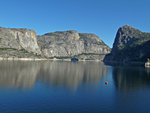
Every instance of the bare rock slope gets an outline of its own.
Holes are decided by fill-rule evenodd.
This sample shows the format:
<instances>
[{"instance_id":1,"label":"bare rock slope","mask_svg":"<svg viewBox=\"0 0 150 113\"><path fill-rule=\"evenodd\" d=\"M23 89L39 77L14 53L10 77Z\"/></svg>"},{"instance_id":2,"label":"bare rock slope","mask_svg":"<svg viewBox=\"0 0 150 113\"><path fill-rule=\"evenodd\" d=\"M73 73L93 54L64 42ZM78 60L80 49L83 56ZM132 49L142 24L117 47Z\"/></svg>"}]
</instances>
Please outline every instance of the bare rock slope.
<instances>
[{"instance_id":1,"label":"bare rock slope","mask_svg":"<svg viewBox=\"0 0 150 113\"><path fill-rule=\"evenodd\" d=\"M94 34L84 33L79 33L76 31L56 31L58 32L48 33L37 37L39 46L40 46L41 50L43 56L49 58L58 58L62 59L63 58L67 58L76 57L83 60L91 59L92 60L102 60L106 54L107 54L110 52L110 48L105 44L104 43L99 37Z\"/></svg>"},{"instance_id":2,"label":"bare rock slope","mask_svg":"<svg viewBox=\"0 0 150 113\"><path fill-rule=\"evenodd\" d=\"M51 59L55 58L62 59L69 59L73 57L75 57L84 60L103 60L104 56L110 52L110 48L97 36L95 34L83 33L79 33L76 31L59 31L51 33L48 33L41 36L37 36L35 31L27 29L9 29L0 27L0 57L6 58L10 57L19 58L44 58Z\"/></svg>"},{"instance_id":3,"label":"bare rock slope","mask_svg":"<svg viewBox=\"0 0 150 113\"><path fill-rule=\"evenodd\" d=\"M37 43L37 40L35 31L26 29L12 29L0 28L0 56L3 57L34 57L35 55L36 53L36 55L41 54L40 48L39 47Z\"/></svg>"}]
</instances>

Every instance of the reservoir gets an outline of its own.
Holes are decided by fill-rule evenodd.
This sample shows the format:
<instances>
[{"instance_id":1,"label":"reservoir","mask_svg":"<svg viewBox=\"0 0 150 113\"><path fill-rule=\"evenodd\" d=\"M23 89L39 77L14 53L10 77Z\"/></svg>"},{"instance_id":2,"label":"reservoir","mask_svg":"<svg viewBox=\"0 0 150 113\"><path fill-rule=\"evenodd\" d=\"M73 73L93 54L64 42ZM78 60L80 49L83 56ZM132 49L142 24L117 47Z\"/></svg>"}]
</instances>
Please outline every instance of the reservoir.
<instances>
[{"instance_id":1,"label":"reservoir","mask_svg":"<svg viewBox=\"0 0 150 113\"><path fill-rule=\"evenodd\" d=\"M139 66L110 66L106 65L101 62L96 62L90 61L84 62L50 61L0 61L0 113L142 113L146 113L150 111L150 68L147 68ZM104 83L108 82L108 84Z\"/></svg>"}]
</instances>

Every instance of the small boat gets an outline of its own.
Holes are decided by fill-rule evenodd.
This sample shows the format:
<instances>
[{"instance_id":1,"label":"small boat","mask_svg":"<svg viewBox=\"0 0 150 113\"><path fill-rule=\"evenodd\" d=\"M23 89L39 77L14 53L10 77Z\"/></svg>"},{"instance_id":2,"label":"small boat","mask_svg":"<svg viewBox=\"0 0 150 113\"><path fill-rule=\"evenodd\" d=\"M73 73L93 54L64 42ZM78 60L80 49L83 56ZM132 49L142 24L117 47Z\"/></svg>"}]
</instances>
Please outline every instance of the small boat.
<instances>
[{"instance_id":1,"label":"small boat","mask_svg":"<svg viewBox=\"0 0 150 113\"><path fill-rule=\"evenodd\" d=\"M80 61L76 58L71 58L72 63L73 62L75 62Z\"/></svg>"}]
</instances>

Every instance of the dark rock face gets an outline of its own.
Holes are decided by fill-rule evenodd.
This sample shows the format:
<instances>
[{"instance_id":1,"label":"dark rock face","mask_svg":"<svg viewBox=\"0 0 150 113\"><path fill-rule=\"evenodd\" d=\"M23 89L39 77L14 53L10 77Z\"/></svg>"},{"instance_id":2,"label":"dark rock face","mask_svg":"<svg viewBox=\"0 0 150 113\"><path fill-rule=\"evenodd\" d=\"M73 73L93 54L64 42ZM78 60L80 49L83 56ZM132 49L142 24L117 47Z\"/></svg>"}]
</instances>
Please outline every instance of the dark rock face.
<instances>
[{"instance_id":1,"label":"dark rock face","mask_svg":"<svg viewBox=\"0 0 150 113\"><path fill-rule=\"evenodd\" d=\"M110 48L105 44L104 43L101 39L94 34L83 33L79 33L76 31L59 31L52 33L48 33L44 35L40 36L37 37L39 46L40 46L42 53L43 56L49 58L67 58L76 57L83 60L103 60L104 56L110 52Z\"/></svg>"},{"instance_id":2,"label":"dark rock face","mask_svg":"<svg viewBox=\"0 0 150 113\"><path fill-rule=\"evenodd\" d=\"M139 61L141 62L146 61L149 56L150 58L150 33L146 33L142 32L141 31L134 28L128 25L127 25L120 28L119 29L116 36L111 53L106 56L104 60L104 62L110 62L114 61L119 62L128 62L132 61L139 62Z\"/></svg>"}]
</instances>

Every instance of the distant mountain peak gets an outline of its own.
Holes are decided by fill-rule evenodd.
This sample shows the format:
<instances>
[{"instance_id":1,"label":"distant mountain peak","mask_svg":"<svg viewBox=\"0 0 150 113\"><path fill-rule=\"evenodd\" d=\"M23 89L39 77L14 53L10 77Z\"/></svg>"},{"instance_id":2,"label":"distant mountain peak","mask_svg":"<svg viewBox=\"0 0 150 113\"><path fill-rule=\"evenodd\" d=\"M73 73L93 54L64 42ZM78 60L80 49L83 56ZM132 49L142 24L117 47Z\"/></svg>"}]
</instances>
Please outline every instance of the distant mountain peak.
<instances>
[{"instance_id":1,"label":"distant mountain peak","mask_svg":"<svg viewBox=\"0 0 150 113\"><path fill-rule=\"evenodd\" d=\"M131 26L127 24L128 25L121 26L124 27L133 27Z\"/></svg>"},{"instance_id":2,"label":"distant mountain peak","mask_svg":"<svg viewBox=\"0 0 150 113\"><path fill-rule=\"evenodd\" d=\"M141 32L141 31L129 25L125 25L121 27L120 27L118 31L118 32L121 31L126 31L124 32L129 31L131 31L129 33L134 31L135 33L135 31L140 32Z\"/></svg>"}]
</instances>

